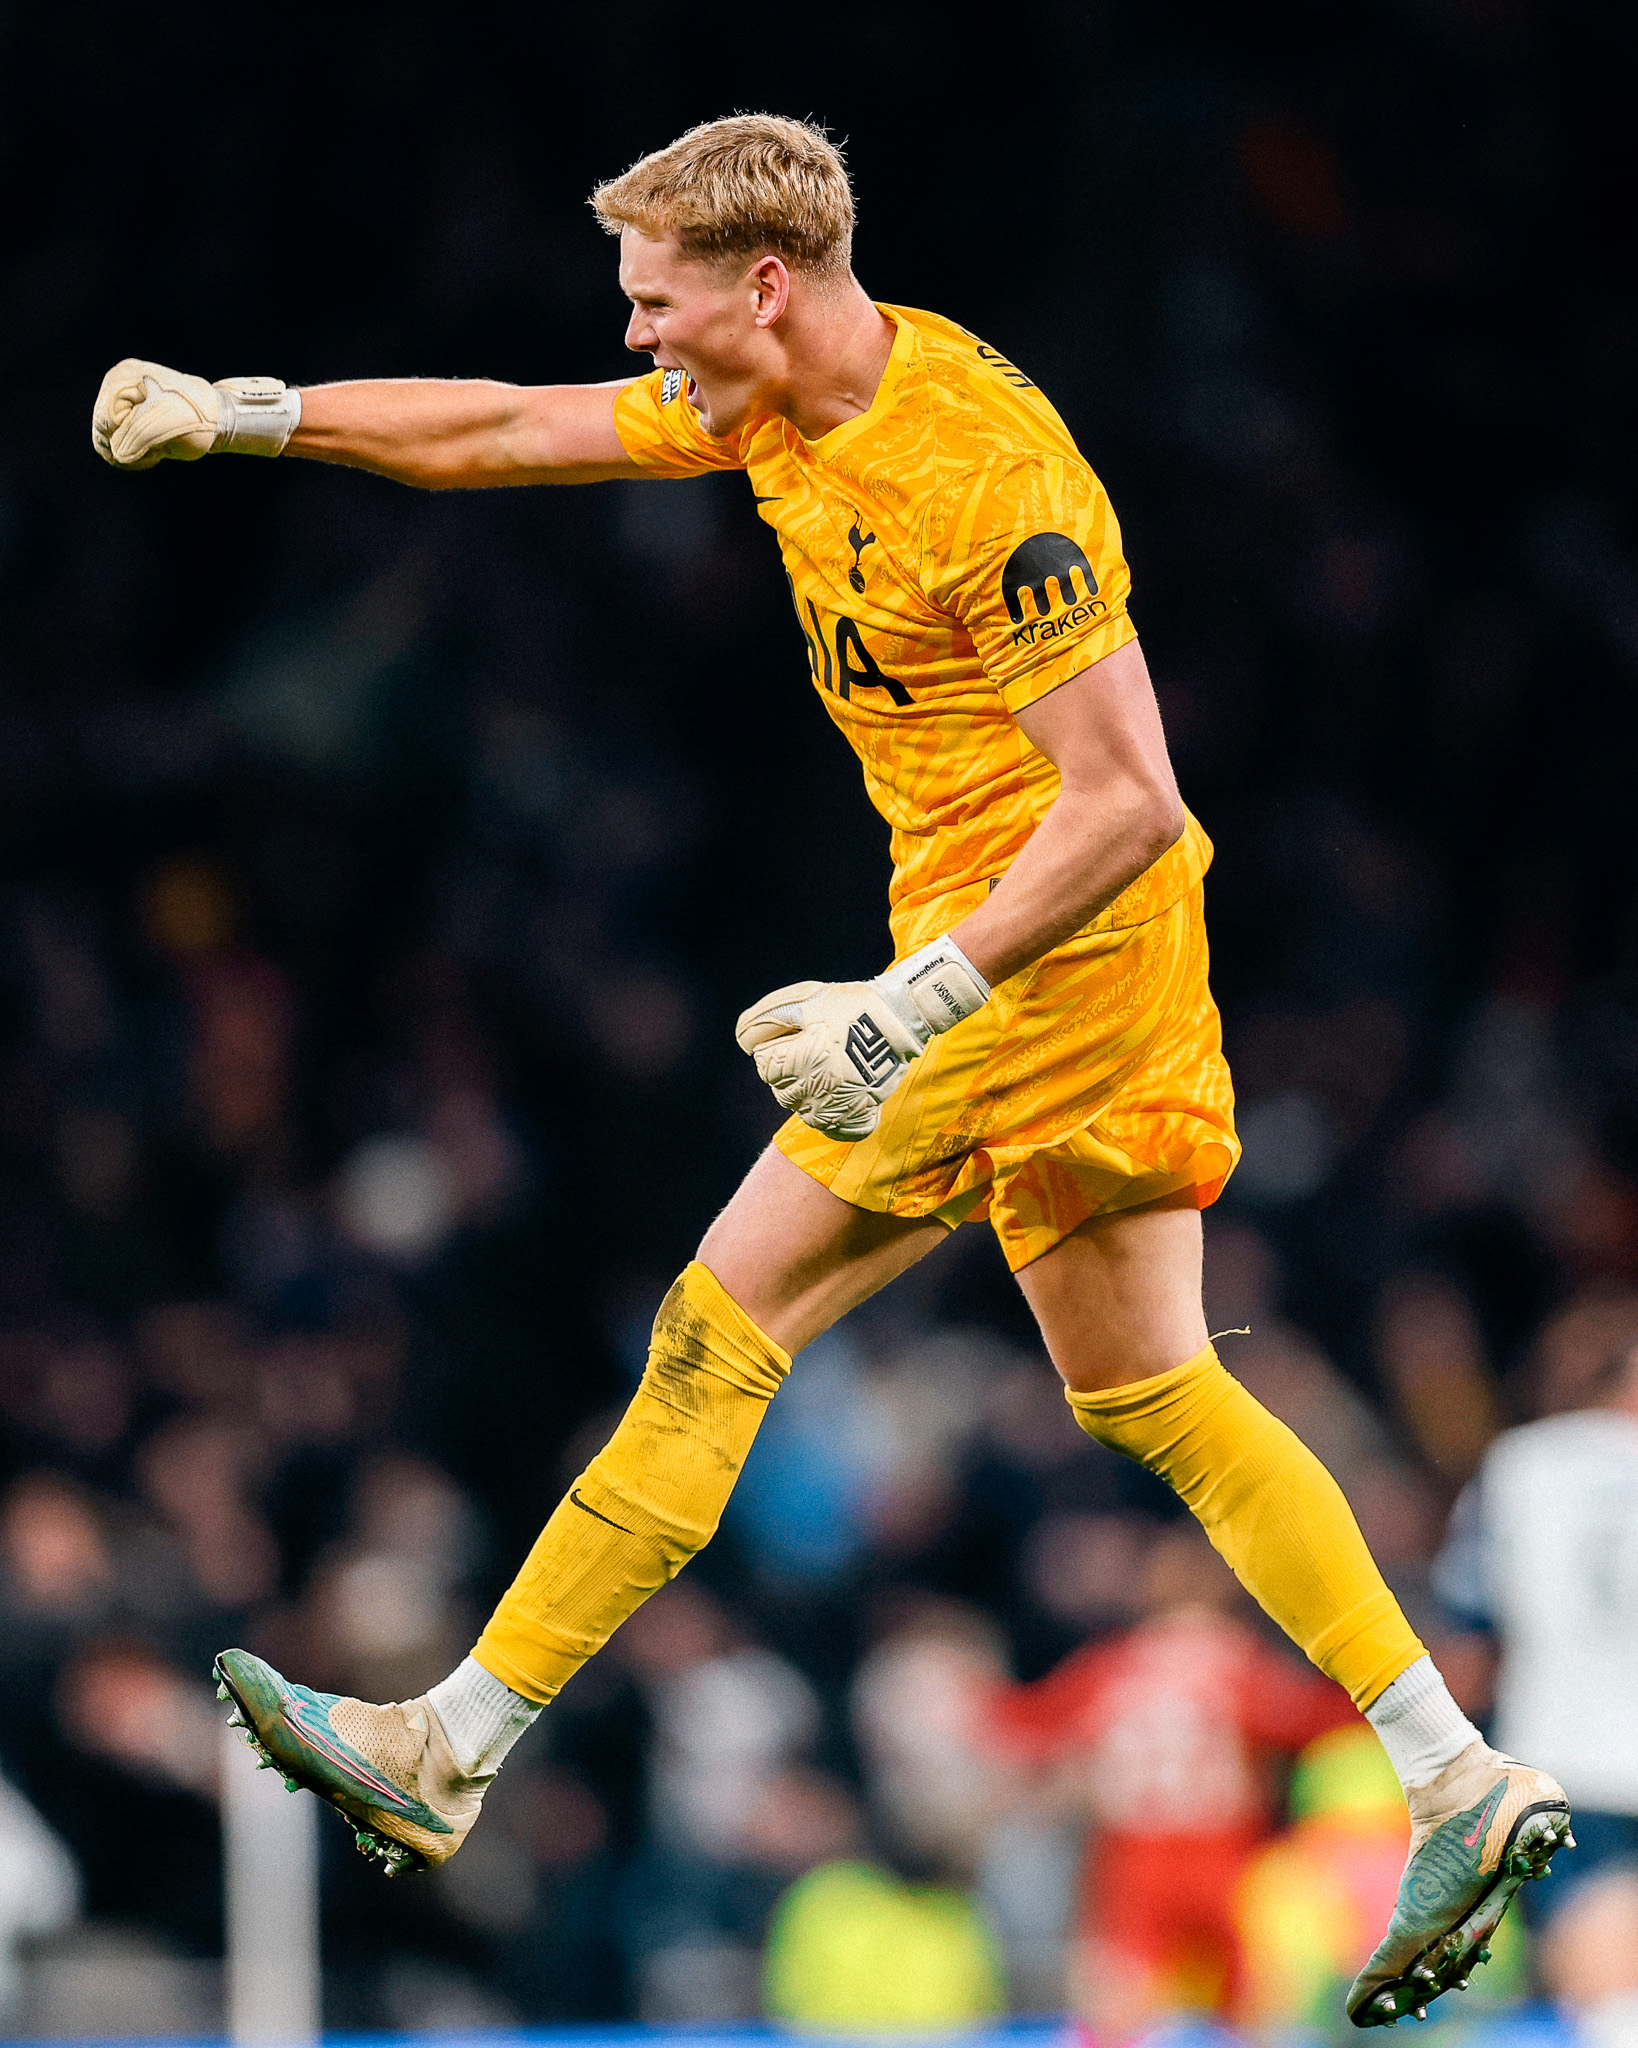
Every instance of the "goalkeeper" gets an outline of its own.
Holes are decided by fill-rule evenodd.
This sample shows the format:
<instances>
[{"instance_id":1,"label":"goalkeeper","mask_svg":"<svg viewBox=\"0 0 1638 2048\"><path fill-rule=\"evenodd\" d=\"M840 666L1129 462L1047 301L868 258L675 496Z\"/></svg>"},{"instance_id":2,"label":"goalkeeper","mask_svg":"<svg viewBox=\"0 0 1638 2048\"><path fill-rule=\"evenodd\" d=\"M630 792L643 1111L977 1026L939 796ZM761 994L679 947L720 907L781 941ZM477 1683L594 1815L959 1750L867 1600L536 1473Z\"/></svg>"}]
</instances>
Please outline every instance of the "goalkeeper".
<instances>
[{"instance_id":1,"label":"goalkeeper","mask_svg":"<svg viewBox=\"0 0 1638 2048\"><path fill-rule=\"evenodd\" d=\"M746 472L788 570L814 682L893 831L892 965L870 980L780 988L742 1014L737 1038L790 1116L662 1303L641 1388L612 1437L559 1505L467 1661L422 1699L386 1706L312 1692L237 1649L217 1660L223 1692L264 1754L341 1810L389 1869L425 1868L456 1852L507 1749L584 1660L710 1539L765 1409L799 1350L969 1219L989 1218L1083 1428L1168 1480L1261 1605L1371 1720L1407 1787L1413 1852L1391 1927L1348 1998L1358 2025L1387 2024L1464 1979L1512 1895L1568 1837L1569 1810L1552 1780L1489 1749L1456 1706L1376 1569L1339 1489L1312 1455L1223 1370L1202 1320L1200 1219L1239 1157L1201 914L1209 842L1180 802L1128 604L1129 576L1107 494L1030 378L951 321L867 298L850 271L853 200L839 155L814 128L745 115L697 128L594 193L597 217L618 238L630 345L655 366L630 382L519 388L481 381L365 381L294 391L271 379L206 380L133 359L108 373L94 411L96 450L119 469L226 452L335 461L434 489Z\"/></svg>"}]
</instances>

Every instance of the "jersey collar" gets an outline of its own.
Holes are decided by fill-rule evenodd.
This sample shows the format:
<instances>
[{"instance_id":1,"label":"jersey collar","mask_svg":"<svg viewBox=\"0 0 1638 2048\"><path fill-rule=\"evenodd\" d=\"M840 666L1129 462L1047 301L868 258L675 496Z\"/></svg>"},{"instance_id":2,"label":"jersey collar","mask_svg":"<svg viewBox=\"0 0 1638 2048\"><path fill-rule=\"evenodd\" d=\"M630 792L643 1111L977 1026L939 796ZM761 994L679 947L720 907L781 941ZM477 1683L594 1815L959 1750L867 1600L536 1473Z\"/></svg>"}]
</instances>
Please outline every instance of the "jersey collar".
<instances>
[{"instance_id":1,"label":"jersey collar","mask_svg":"<svg viewBox=\"0 0 1638 2048\"><path fill-rule=\"evenodd\" d=\"M863 412L803 444L811 453L828 458L861 434L869 431L892 406L897 390L914 349L916 337L912 325L892 306L873 302L880 313L893 324L895 331L888 359L872 400Z\"/></svg>"}]
</instances>

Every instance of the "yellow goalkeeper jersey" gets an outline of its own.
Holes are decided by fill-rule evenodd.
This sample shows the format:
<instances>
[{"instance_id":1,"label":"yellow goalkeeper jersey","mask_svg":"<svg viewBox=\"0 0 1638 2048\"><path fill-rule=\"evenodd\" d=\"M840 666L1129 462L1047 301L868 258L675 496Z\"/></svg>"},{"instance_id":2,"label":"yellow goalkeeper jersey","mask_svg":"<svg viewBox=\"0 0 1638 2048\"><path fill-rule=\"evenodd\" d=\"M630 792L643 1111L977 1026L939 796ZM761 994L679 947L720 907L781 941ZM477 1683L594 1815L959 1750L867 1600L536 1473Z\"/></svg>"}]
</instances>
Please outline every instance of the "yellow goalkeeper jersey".
<instances>
[{"instance_id":1,"label":"yellow goalkeeper jersey","mask_svg":"<svg viewBox=\"0 0 1638 2048\"><path fill-rule=\"evenodd\" d=\"M729 438L704 432L680 371L657 370L623 388L616 402L616 430L633 463L656 477L683 477L717 469L746 469L763 518L777 533L816 688L861 761L869 797L892 827L892 931L901 954L956 923L1009 866L1059 792L1057 770L1026 738L1013 715L1136 636L1127 609L1130 578L1112 505L1055 410L1026 375L957 324L925 311L881 305L896 331L885 373L868 410L809 442L781 415L758 416ZM1203 875L1211 846L1191 815L1185 836L1102 914L1093 929L1137 925L1171 906Z\"/></svg>"}]
</instances>

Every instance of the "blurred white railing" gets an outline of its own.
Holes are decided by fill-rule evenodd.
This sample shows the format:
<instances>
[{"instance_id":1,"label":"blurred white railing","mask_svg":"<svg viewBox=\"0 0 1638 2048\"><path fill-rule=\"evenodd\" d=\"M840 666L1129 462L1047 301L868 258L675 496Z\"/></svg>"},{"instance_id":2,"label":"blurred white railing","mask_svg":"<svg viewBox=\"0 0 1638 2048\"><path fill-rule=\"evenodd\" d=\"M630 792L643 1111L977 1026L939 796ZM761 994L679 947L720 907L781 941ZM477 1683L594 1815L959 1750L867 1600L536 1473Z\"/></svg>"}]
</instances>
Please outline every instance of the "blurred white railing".
<instances>
[{"instance_id":1,"label":"blurred white railing","mask_svg":"<svg viewBox=\"0 0 1638 2048\"><path fill-rule=\"evenodd\" d=\"M256 1757L234 1732L224 1727L221 1784L225 1902L225 2017L227 2036L236 2048L309 2048L321 2039L321 1977L318 1883L318 1801L310 1794L289 1795L277 1770L258 1770Z\"/></svg>"}]
</instances>

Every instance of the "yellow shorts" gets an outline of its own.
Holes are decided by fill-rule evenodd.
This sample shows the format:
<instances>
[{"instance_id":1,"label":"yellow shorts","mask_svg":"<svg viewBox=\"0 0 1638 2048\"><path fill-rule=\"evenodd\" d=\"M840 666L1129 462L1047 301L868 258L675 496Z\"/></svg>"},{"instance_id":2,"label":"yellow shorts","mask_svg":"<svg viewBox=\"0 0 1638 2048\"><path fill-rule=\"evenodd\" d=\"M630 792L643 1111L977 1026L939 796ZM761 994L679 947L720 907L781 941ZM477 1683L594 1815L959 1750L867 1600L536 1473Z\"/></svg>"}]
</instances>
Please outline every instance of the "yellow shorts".
<instances>
[{"instance_id":1,"label":"yellow shorts","mask_svg":"<svg viewBox=\"0 0 1638 2048\"><path fill-rule=\"evenodd\" d=\"M1141 926L1079 935L999 987L985 1008L933 1041L885 1103L876 1132L853 1144L825 1137L793 1116L776 1134L775 1145L808 1174L856 1207L908 1217L933 1215L951 1225L988 1214L1013 1272L1029 1264L1094 1215L1112 1213L1187 1191L1202 1209L1217 1198L1239 1158L1231 1082L1221 1047L1220 1018L1208 987L1203 892L1199 885L1171 908Z\"/></svg>"}]
</instances>

